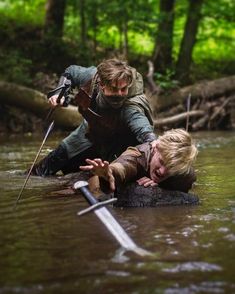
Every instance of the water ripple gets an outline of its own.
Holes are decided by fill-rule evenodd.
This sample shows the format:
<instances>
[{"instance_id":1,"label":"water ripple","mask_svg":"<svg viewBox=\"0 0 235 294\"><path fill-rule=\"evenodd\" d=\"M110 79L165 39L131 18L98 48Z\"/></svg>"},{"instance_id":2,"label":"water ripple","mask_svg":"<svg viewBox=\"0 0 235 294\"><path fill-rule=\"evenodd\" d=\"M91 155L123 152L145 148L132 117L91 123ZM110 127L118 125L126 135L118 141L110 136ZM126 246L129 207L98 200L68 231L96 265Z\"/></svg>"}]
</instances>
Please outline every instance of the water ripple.
<instances>
[{"instance_id":1,"label":"water ripple","mask_svg":"<svg viewBox=\"0 0 235 294\"><path fill-rule=\"evenodd\" d=\"M234 286L228 286L228 284L224 282L219 281L215 281L211 282L212 281L207 281L197 284L193 284L187 287L179 287L178 283L177 285L176 283L175 287L169 288L164 291L164 294L185 294L204 293L235 293L232 291L232 287L234 290ZM225 292L225 288L227 290L226 288L230 289L229 290Z\"/></svg>"},{"instance_id":2,"label":"water ripple","mask_svg":"<svg viewBox=\"0 0 235 294\"><path fill-rule=\"evenodd\" d=\"M222 269L221 267L215 264L211 264L206 262L185 262L187 263L182 263L175 266L175 267L163 269L164 272L173 273L184 272L182 271L188 272L197 271L206 272L217 271L221 271Z\"/></svg>"}]
</instances>

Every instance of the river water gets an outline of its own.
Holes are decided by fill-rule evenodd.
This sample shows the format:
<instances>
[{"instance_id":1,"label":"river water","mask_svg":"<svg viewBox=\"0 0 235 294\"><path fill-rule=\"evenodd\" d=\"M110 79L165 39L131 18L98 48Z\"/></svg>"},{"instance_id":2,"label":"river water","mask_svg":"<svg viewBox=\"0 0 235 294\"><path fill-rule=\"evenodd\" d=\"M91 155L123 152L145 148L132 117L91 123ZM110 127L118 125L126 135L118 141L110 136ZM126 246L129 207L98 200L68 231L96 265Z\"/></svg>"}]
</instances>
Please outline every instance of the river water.
<instances>
[{"instance_id":1,"label":"river water","mask_svg":"<svg viewBox=\"0 0 235 294\"><path fill-rule=\"evenodd\" d=\"M31 164L40 144L41 136L35 137L27 135L19 137L0 137L0 184L1 188L0 215L0 293L136 293L164 293L168 294L183 293L235 293L235 141L235 132L204 132L193 134L198 143L200 153L196 165L198 180L193 190L200 198L200 206L187 206L147 208L110 208L111 212L133 240L141 247L154 253L149 257L141 257L122 249L92 212L79 218L76 213L88 206L81 196L64 196L51 192L60 189L60 180L55 178L45 178L31 177L16 210L12 209L25 178L21 173ZM47 154L49 150L55 146L62 136L53 134L43 150L42 155Z\"/></svg>"}]
</instances>

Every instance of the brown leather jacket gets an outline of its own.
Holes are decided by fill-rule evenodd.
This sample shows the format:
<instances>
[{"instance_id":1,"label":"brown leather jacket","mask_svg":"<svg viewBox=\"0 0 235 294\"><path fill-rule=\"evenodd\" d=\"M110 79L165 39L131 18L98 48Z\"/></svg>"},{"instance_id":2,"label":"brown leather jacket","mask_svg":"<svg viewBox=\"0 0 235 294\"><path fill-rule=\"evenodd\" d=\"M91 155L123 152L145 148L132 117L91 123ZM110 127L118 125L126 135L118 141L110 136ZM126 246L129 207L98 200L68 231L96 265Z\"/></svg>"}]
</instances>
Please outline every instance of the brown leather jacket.
<instances>
[{"instance_id":1,"label":"brown leather jacket","mask_svg":"<svg viewBox=\"0 0 235 294\"><path fill-rule=\"evenodd\" d=\"M117 186L120 185L135 181L140 178L145 176L149 177L149 167L151 159L153 155L151 147L151 144L147 142L142 144L135 147L130 147L123 153L114 161L110 164L115 180ZM159 187L169 190L176 190L184 192L188 192L192 188L192 184L196 181L196 177L193 167L190 172L187 174L171 176L159 183Z\"/></svg>"}]
</instances>

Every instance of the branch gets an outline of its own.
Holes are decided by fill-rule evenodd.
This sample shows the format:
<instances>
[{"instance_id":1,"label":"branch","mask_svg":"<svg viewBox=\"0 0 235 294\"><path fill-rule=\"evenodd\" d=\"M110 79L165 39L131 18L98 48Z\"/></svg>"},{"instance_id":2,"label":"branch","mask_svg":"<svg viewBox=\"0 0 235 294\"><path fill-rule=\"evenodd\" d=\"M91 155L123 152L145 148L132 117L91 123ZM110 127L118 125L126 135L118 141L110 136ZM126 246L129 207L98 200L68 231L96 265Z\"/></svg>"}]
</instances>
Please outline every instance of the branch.
<instances>
[{"instance_id":1,"label":"branch","mask_svg":"<svg viewBox=\"0 0 235 294\"><path fill-rule=\"evenodd\" d=\"M156 120L154 120L154 126L155 128L159 126L172 124L178 122L182 121L187 119L187 117L195 117L200 116L198 117L205 115L205 111L201 110L191 110L193 111L186 112L176 115L169 117Z\"/></svg>"},{"instance_id":2,"label":"branch","mask_svg":"<svg viewBox=\"0 0 235 294\"><path fill-rule=\"evenodd\" d=\"M179 89L169 94L163 93L157 96L151 97L152 107L155 111L162 111L167 108L184 102L190 93L192 94L191 100L192 104L196 99L201 98L208 99L213 98L217 98L223 96L228 96L228 94L235 92L235 75L226 77L215 80L202 82L189 86Z\"/></svg>"},{"instance_id":3,"label":"branch","mask_svg":"<svg viewBox=\"0 0 235 294\"><path fill-rule=\"evenodd\" d=\"M158 87L154 81L153 77L154 73L154 66L152 62L152 61L149 60L147 63L148 63L148 66L149 70L147 75L146 76L147 80L149 84L151 94L153 95L157 95L159 94L161 90L159 86Z\"/></svg>"}]
</instances>

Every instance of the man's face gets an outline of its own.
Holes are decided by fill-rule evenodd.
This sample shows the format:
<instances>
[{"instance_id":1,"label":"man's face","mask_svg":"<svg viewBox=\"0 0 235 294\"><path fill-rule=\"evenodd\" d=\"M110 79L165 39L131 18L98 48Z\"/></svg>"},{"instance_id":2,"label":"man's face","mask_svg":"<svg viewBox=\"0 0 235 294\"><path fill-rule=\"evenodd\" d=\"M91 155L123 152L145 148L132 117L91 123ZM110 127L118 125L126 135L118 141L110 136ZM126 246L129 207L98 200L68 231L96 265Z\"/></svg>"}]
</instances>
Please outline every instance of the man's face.
<instances>
[{"instance_id":1,"label":"man's face","mask_svg":"<svg viewBox=\"0 0 235 294\"><path fill-rule=\"evenodd\" d=\"M150 162L150 177L154 182L158 183L165 179L166 178L168 173L167 169L164 165L164 163L162 159L162 157L160 153L156 147L156 151L153 156Z\"/></svg>"},{"instance_id":2,"label":"man's face","mask_svg":"<svg viewBox=\"0 0 235 294\"><path fill-rule=\"evenodd\" d=\"M124 97L128 94L129 84L126 80L121 80L117 82L118 83L114 82L110 85L112 86L105 86L107 85L102 86L102 89L105 96L120 96Z\"/></svg>"},{"instance_id":3,"label":"man's face","mask_svg":"<svg viewBox=\"0 0 235 294\"><path fill-rule=\"evenodd\" d=\"M116 109L121 108L126 99L128 92L129 87L129 83L125 80L121 80L116 83L115 82L109 86L105 85L101 86L104 96L104 98L107 104L112 108Z\"/></svg>"}]
</instances>

